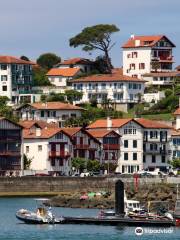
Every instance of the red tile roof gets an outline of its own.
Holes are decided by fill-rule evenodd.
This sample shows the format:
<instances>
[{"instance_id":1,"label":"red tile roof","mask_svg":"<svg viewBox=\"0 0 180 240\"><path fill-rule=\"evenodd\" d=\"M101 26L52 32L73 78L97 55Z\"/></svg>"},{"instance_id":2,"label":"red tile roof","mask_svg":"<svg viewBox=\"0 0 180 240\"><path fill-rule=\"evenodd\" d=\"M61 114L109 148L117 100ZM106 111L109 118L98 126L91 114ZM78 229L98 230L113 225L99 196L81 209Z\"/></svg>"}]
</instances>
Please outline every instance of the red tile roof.
<instances>
[{"instance_id":1,"label":"red tile roof","mask_svg":"<svg viewBox=\"0 0 180 240\"><path fill-rule=\"evenodd\" d=\"M135 78L129 76L123 75L122 70L123 69L113 69L115 70L111 73L113 74L98 74L85 77L84 77L77 79L72 80L71 82L75 83L82 82L120 82L124 81L131 82L140 82L144 83L147 82L141 79Z\"/></svg>"},{"instance_id":2,"label":"red tile roof","mask_svg":"<svg viewBox=\"0 0 180 240\"><path fill-rule=\"evenodd\" d=\"M92 64L93 62L91 60L83 58L70 58L72 59L65 60L58 65L67 65L82 64Z\"/></svg>"},{"instance_id":3,"label":"red tile roof","mask_svg":"<svg viewBox=\"0 0 180 240\"><path fill-rule=\"evenodd\" d=\"M36 63L30 61L26 61L12 56L0 56L0 63L10 64L14 64L12 63L17 64L23 64L36 65Z\"/></svg>"},{"instance_id":4,"label":"red tile roof","mask_svg":"<svg viewBox=\"0 0 180 240\"><path fill-rule=\"evenodd\" d=\"M43 110L84 110L83 108L76 106L75 106L71 104L59 102L45 102L47 103L37 102L39 103L27 104L28 105L29 105L36 109Z\"/></svg>"},{"instance_id":5,"label":"red tile roof","mask_svg":"<svg viewBox=\"0 0 180 240\"><path fill-rule=\"evenodd\" d=\"M177 109L176 110L173 114L176 115L180 115L180 107Z\"/></svg>"},{"instance_id":6,"label":"red tile roof","mask_svg":"<svg viewBox=\"0 0 180 240\"><path fill-rule=\"evenodd\" d=\"M41 129L41 133L40 136L36 136L36 129L24 129L23 132L23 138L26 139L48 139L52 137L56 134L62 131L62 129L58 128L43 128L45 129Z\"/></svg>"},{"instance_id":7,"label":"red tile roof","mask_svg":"<svg viewBox=\"0 0 180 240\"><path fill-rule=\"evenodd\" d=\"M48 123L44 121L40 120L23 120L18 123L24 128L29 129L33 127L34 126L39 126L41 129L46 128L58 128L58 124L56 123Z\"/></svg>"},{"instance_id":8,"label":"red tile roof","mask_svg":"<svg viewBox=\"0 0 180 240\"><path fill-rule=\"evenodd\" d=\"M129 39L122 47L123 48L131 48L148 47L153 47L157 42L163 38L165 38L171 43L174 48L175 46L166 36L162 35L155 35L153 36L135 36ZM136 40L140 40L140 42L139 46L136 46L135 42ZM149 42L149 44L146 44L146 42Z\"/></svg>"},{"instance_id":9,"label":"red tile roof","mask_svg":"<svg viewBox=\"0 0 180 240\"><path fill-rule=\"evenodd\" d=\"M80 68L53 68L51 69L50 69L46 75L49 76L58 76L71 77L75 76L80 70Z\"/></svg>"},{"instance_id":10,"label":"red tile roof","mask_svg":"<svg viewBox=\"0 0 180 240\"><path fill-rule=\"evenodd\" d=\"M109 134L114 134L119 136L120 138L120 135L116 132L112 130L101 129L97 130L93 129L95 130L90 129L90 130L87 131L94 137L97 138L102 138Z\"/></svg>"},{"instance_id":11,"label":"red tile roof","mask_svg":"<svg viewBox=\"0 0 180 240\"><path fill-rule=\"evenodd\" d=\"M83 128L77 127L73 128L64 128L62 129L63 131L64 132L71 137L82 129Z\"/></svg>"},{"instance_id":12,"label":"red tile roof","mask_svg":"<svg viewBox=\"0 0 180 240\"><path fill-rule=\"evenodd\" d=\"M180 71L180 65L178 65L175 69L178 71Z\"/></svg>"},{"instance_id":13,"label":"red tile roof","mask_svg":"<svg viewBox=\"0 0 180 240\"><path fill-rule=\"evenodd\" d=\"M96 120L95 122L91 124L87 127L88 129L103 128L107 128L107 119L99 119L101 120ZM126 124L132 120L133 119L129 118L127 119L111 119L112 121L112 128L117 128L121 127Z\"/></svg>"},{"instance_id":14,"label":"red tile roof","mask_svg":"<svg viewBox=\"0 0 180 240\"><path fill-rule=\"evenodd\" d=\"M171 129L173 128L165 124L158 121L151 120L142 118L137 118L133 120L138 123L143 127L146 128L165 129Z\"/></svg>"}]
</instances>

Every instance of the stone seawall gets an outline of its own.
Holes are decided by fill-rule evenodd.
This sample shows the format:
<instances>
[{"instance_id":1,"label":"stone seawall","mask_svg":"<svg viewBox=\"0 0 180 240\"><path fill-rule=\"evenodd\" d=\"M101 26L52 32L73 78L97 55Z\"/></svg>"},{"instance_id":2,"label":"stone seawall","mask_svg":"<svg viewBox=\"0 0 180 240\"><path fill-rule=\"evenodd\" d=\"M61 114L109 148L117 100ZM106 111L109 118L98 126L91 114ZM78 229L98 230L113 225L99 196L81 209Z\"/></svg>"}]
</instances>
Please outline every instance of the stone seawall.
<instances>
[{"instance_id":1,"label":"stone seawall","mask_svg":"<svg viewBox=\"0 0 180 240\"><path fill-rule=\"evenodd\" d=\"M97 177L87 178L65 177L34 177L28 176L30 177L0 177L0 193L4 193L13 192L13 193L20 192L24 193L33 192L51 192L49 193L58 192L79 192L92 190L96 191L101 190L114 190L114 185L118 178ZM164 179L158 178L140 178L138 181L139 186L150 185L148 184L168 183L175 184L180 183L180 178L168 178ZM132 178L120 178L126 185L133 185L134 179Z\"/></svg>"}]
</instances>

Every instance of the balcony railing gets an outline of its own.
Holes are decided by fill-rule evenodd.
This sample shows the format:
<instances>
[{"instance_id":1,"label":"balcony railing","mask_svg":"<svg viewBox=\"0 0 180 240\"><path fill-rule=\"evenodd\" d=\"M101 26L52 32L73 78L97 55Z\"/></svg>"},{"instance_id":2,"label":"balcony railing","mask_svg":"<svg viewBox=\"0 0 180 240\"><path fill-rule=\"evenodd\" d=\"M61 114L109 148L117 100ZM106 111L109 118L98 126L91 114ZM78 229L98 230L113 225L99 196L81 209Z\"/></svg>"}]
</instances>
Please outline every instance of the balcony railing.
<instances>
[{"instance_id":1,"label":"balcony railing","mask_svg":"<svg viewBox=\"0 0 180 240\"><path fill-rule=\"evenodd\" d=\"M20 156L21 155L20 151L0 151L0 156Z\"/></svg>"},{"instance_id":2,"label":"balcony railing","mask_svg":"<svg viewBox=\"0 0 180 240\"><path fill-rule=\"evenodd\" d=\"M76 144L75 147L77 149L87 149L91 148L90 145L86 144Z\"/></svg>"},{"instance_id":3,"label":"balcony railing","mask_svg":"<svg viewBox=\"0 0 180 240\"><path fill-rule=\"evenodd\" d=\"M120 144L103 144L103 149L106 150L120 150Z\"/></svg>"},{"instance_id":4,"label":"balcony railing","mask_svg":"<svg viewBox=\"0 0 180 240\"><path fill-rule=\"evenodd\" d=\"M56 158L63 158L71 156L70 155L70 153L66 151L50 151L49 153L49 157Z\"/></svg>"},{"instance_id":5,"label":"balcony railing","mask_svg":"<svg viewBox=\"0 0 180 240\"><path fill-rule=\"evenodd\" d=\"M144 151L144 154L159 154L157 155L162 154L164 154L162 155L170 153L166 150L153 150L147 149L142 151Z\"/></svg>"}]
</instances>

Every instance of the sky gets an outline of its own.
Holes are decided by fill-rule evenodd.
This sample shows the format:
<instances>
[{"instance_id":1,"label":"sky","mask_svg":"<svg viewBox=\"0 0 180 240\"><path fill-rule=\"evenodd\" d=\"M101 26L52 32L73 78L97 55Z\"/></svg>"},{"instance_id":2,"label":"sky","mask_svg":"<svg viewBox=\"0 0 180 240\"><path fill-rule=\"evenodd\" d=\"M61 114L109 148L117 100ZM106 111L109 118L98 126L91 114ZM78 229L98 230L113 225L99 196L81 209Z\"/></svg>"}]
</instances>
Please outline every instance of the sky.
<instances>
[{"instance_id":1,"label":"sky","mask_svg":"<svg viewBox=\"0 0 180 240\"><path fill-rule=\"evenodd\" d=\"M137 35L166 35L176 46L173 54L175 58L175 66L180 64L180 0L91 0L4 0L0 0L0 27L1 31L0 38L0 55L8 55L20 57L24 55L33 60L37 59L40 54L48 52L54 52L63 59L78 57L94 58L102 53L98 51L94 52L90 55L86 52L82 51L81 47L75 48L69 46L69 39L79 33L84 27L91 26L98 24L115 24L121 31L112 35L112 41L116 43L110 53L113 65L116 67L122 66L122 51L121 46L132 34Z\"/></svg>"}]
</instances>

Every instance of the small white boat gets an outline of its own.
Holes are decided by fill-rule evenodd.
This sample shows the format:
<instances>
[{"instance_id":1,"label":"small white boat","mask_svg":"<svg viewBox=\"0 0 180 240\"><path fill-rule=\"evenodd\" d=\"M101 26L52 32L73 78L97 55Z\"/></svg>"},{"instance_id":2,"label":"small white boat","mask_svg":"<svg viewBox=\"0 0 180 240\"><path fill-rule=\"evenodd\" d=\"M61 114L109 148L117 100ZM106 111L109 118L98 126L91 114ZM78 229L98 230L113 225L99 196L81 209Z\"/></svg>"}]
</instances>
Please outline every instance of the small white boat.
<instances>
[{"instance_id":1,"label":"small white boat","mask_svg":"<svg viewBox=\"0 0 180 240\"><path fill-rule=\"evenodd\" d=\"M51 210L51 207L47 207L43 204L49 200L50 199L36 199L37 204L37 208L35 212L30 211L25 209L21 209L15 213L17 218L25 223L34 224L48 224L61 223L65 220L64 219L63 217L57 218L54 215Z\"/></svg>"}]
</instances>

